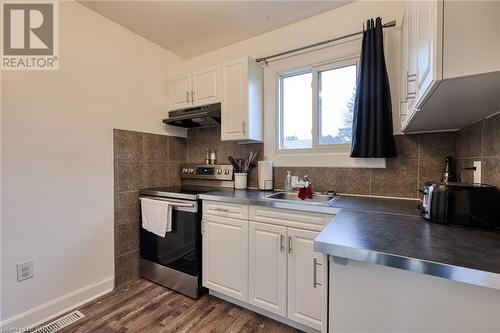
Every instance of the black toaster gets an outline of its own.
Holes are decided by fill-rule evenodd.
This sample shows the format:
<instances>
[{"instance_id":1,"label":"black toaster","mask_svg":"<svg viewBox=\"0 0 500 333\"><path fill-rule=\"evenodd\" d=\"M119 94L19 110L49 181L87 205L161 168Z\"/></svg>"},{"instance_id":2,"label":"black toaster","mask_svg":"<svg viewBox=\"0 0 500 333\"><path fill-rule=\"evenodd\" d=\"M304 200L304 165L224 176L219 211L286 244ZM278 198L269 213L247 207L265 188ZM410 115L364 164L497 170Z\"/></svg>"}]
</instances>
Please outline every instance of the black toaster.
<instances>
[{"instance_id":1,"label":"black toaster","mask_svg":"<svg viewBox=\"0 0 500 333\"><path fill-rule=\"evenodd\" d=\"M434 223L500 230L500 191L494 186L482 184L448 183L438 182L426 182L421 191L422 196L420 205L421 215L426 219Z\"/></svg>"}]
</instances>

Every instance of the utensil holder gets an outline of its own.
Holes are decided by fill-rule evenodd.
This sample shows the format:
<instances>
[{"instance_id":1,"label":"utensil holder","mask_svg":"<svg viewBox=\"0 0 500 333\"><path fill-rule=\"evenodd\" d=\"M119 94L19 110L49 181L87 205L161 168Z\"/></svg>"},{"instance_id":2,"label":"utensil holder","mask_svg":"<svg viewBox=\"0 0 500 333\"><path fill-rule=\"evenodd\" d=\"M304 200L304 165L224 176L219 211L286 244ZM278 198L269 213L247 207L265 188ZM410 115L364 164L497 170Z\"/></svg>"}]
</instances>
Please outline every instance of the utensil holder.
<instances>
[{"instance_id":1,"label":"utensil holder","mask_svg":"<svg viewBox=\"0 0 500 333\"><path fill-rule=\"evenodd\" d=\"M246 189L247 187L247 173L234 173L234 188L237 189Z\"/></svg>"}]
</instances>

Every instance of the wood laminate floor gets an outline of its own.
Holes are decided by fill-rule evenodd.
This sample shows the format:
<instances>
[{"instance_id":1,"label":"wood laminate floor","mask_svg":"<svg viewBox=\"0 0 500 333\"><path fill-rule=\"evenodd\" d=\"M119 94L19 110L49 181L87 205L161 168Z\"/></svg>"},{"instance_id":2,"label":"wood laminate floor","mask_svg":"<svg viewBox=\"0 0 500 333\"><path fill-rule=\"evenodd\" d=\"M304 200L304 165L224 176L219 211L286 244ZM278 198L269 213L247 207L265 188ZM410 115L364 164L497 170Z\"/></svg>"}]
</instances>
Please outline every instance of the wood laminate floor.
<instances>
[{"instance_id":1,"label":"wood laminate floor","mask_svg":"<svg viewBox=\"0 0 500 333\"><path fill-rule=\"evenodd\" d=\"M207 294L195 300L151 282L141 279L129 283L96 300L85 305L78 309L85 315L83 319L59 331L67 333L74 332L82 333L97 332L107 333L128 332L233 332L266 332L276 333L287 332L291 333L302 332L288 326Z\"/></svg>"}]
</instances>

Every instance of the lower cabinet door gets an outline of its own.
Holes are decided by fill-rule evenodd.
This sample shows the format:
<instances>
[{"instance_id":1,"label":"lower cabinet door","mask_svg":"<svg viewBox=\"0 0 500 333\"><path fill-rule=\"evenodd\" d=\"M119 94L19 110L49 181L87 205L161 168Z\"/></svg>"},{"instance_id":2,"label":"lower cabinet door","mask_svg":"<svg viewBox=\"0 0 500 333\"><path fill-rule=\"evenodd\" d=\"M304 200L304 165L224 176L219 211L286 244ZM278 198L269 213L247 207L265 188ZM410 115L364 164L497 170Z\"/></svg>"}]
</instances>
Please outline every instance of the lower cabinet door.
<instances>
[{"instance_id":1,"label":"lower cabinet door","mask_svg":"<svg viewBox=\"0 0 500 333\"><path fill-rule=\"evenodd\" d=\"M288 262L288 318L318 330L322 329L322 296L323 288L322 284L323 274L322 255L313 251L313 242L318 233L294 228L288 228L289 255Z\"/></svg>"},{"instance_id":2,"label":"lower cabinet door","mask_svg":"<svg viewBox=\"0 0 500 333\"><path fill-rule=\"evenodd\" d=\"M239 300L248 302L248 220L243 220L214 216L203 215L203 286Z\"/></svg>"},{"instance_id":3,"label":"lower cabinet door","mask_svg":"<svg viewBox=\"0 0 500 333\"><path fill-rule=\"evenodd\" d=\"M286 245L287 229L286 227L254 222L249 222L249 303L258 307L282 316L286 316L286 296L287 290L286 286L287 262L287 249Z\"/></svg>"}]
</instances>

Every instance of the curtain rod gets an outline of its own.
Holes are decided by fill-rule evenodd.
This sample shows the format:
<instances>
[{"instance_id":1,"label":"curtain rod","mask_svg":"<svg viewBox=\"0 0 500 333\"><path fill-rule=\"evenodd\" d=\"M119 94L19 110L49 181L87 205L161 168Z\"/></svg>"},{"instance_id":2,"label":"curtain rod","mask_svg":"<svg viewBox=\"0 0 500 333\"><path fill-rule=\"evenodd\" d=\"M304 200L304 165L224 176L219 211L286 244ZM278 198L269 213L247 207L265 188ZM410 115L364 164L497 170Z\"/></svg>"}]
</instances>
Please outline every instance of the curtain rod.
<instances>
[{"instance_id":1,"label":"curtain rod","mask_svg":"<svg viewBox=\"0 0 500 333\"><path fill-rule=\"evenodd\" d=\"M340 40L358 35L363 34L364 31L359 31L354 33L353 33L342 36L327 40L319 42L305 46L293 49L265 57L257 58L256 61L257 63L264 62L268 65L268 60L274 58L292 53L293 53L311 48L326 44ZM381 26L384 28L388 28L396 26L396 22L395 20L386 23Z\"/></svg>"}]
</instances>

